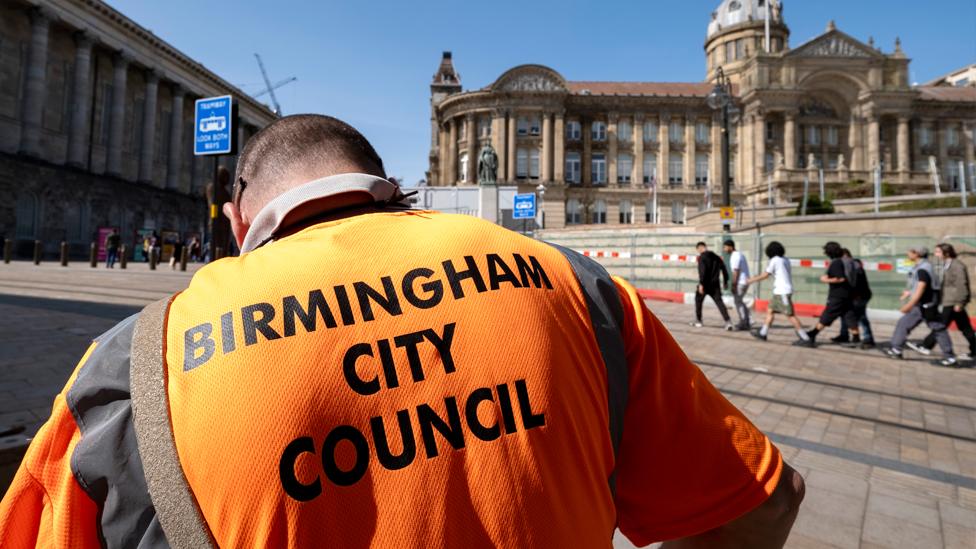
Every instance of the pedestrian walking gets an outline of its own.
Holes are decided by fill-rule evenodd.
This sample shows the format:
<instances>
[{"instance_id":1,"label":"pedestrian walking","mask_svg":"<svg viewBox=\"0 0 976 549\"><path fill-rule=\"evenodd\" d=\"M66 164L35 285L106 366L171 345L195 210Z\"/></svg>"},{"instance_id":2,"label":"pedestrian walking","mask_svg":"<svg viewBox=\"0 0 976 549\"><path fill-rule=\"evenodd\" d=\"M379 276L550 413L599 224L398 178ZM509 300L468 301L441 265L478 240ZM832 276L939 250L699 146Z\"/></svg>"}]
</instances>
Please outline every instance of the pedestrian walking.
<instances>
[{"instance_id":1,"label":"pedestrian walking","mask_svg":"<svg viewBox=\"0 0 976 549\"><path fill-rule=\"evenodd\" d=\"M200 239L198 236L194 236L191 241L189 245L189 254L191 262L199 262L202 258L202 249Z\"/></svg>"},{"instance_id":2,"label":"pedestrian walking","mask_svg":"<svg viewBox=\"0 0 976 549\"><path fill-rule=\"evenodd\" d=\"M169 263L171 270L175 270L179 264L181 260L182 253L184 245L181 239L178 238L174 241L172 254L170 258Z\"/></svg>"},{"instance_id":3,"label":"pedestrian walking","mask_svg":"<svg viewBox=\"0 0 976 549\"><path fill-rule=\"evenodd\" d=\"M853 305L851 297L853 287L849 281L853 269L850 263L843 260L842 246L838 242L830 241L823 246L824 253L830 260L826 273L819 278L821 282L829 285L828 295L826 305L815 327L807 332L807 339L802 338L794 342L794 345L813 347L816 345L816 338L819 333L840 317L846 316L851 334L858 335L857 318L853 311Z\"/></svg>"},{"instance_id":4,"label":"pedestrian walking","mask_svg":"<svg viewBox=\"0 0 976 549\"><path fill-rule=\"evenodd\" d=\"M696 247L699 254L698 259L698 266L699 282L696 289L695 304L696 320L690 324L695 327L702 327L702 307L706 297L711 297L718 309L725 323L723 328L728 331L732 331L733 327L730 316L722 298L722 288L729 288L729 276L722 258L708 249L705 242L697 242Z\"/></svg>"},{"instance_id":5,"label":"pedestrian walking","mask_svg":"<svg viewBox=\"0 0 976 549\"><path fill-rule=\"evenodd\" d=\"M105 244L106 250L106 268L114 268L114 264L116 263L121 239L117 229L113 229L111 233L107 235Z\"/></svg>"},{"instance_id":6,"label":"pedestrian walking","mask_svg":"<svg viewBox=\"0 0 976 549\"><path fill-rule=\"evenodd\" d=\"M848 260L852 269L851 275L854 282L852 288L852 306L854 313L857 317L860 336L856 335L851 337L845 316L840 318L840 334L830 340L836 343L864 349L869 349L875 346L871 325L867 315L867 306L873 296L868 279L861 260L852 256L850 250L844 248L842 257L845 261L845 268L848 267Z\"/></svg>"},{"instance_id":7,"label":"pedestrian walking","mask_svg":"<svg viewBox=\"0 0 976 549\"><path fill-rule=\"evenodd\" d=\"M747 331L751 329L751 322L749 306L744 301L749 284L750 272L746 255L736 249L734 241L730 239L723 242L723 249L725 253L730 254L729 267L732 272L730 288L732 293L736 312L739 318L739 323L735 329Z\"/></svg>"},{"instance_id":8,"label":"pedestrian walking","mask_svg":"<svg viewBox=\"0 0 976 549\"><path fill-rule=\"evenodd\" d=\"M153 241L151 235L145 235L142 242L143 258L146 263L150 262L150 255L152 252Z\"/></svg>"},{"instance_id":9,"label":"pedestrian walking","mask_svg":"<svg viewBox=\"0 0 976 549\"><path fill-rule=\"evenodd\" d=\"M773 277L773 287L772 296L763 326L750 332L758 339L766 341L771 327L777 313L785 315L800 339L808 338L807 334L795 313L792 301L793 287L791 265L783 245L777 241L772 241L766 246L765 254L769 260L766 271L751 278L747 281L751 284Z\"/></svg>"},{"instance_id":10,"label":"pedestrian walking","mask_svg":"<svg viewBox=\"0 0 976 549\"><path fill-rule=\"evenodd\" d=\"M908 276L907 287L899 299L906 302L899 310L903 315L896 324L889 348L884 351L891 358L902 359L905 345L912 330L924 321L934 333L936 339L948 358L953 357L951 340L945 330L938 311L939 295L933 268L928 260L929 250L921 246L908 250L907 257L914 265Z\"/></svg>"},{"instance_id":11,"label":"pedestrian walking","mask_svg":"<svg viewBox=\"0 0 976 549\"><path fill-rule=\"evenodd\" d=\"M783 547L803 497L803 478L785 463L777 447L719 392L688 358L632 286L581 254L538 241L470 216L411 210L408 197L385 177L381 160L359 131L329 116L301 115L277 119L249 139L239 156L232 201L222 207L241 252L197 271L186 289L149 306L96 339L52 407L52 416L37 433L0 507L0 538L5 546L110 547L608 547L617 528L638 547L662 540L689 547ZM520 319L517 340L510 329L512 317Z\"/></svg>"},{"instance_id":12,"label":"pedestrian walking","mask_svg":"<svg viewBox=\"0 0 976 549\"><path fill-rule=\"evenodd\" d=\"M946 357L934 363L945 366L957 366L958 362L972 360L976 355L976 335L965 308L971 299L971 289L968 268L959 258L954 247L948 243L939 243L934 250L934 255L944 262L942 279L940 287L941 322L946 330L953 321L969 344L969 353L961 353L954 357ZM936 330L932 330L920 344L906 340L906 346L926 356L930 355L937 342Z\"/></svg>"}]
</instances>

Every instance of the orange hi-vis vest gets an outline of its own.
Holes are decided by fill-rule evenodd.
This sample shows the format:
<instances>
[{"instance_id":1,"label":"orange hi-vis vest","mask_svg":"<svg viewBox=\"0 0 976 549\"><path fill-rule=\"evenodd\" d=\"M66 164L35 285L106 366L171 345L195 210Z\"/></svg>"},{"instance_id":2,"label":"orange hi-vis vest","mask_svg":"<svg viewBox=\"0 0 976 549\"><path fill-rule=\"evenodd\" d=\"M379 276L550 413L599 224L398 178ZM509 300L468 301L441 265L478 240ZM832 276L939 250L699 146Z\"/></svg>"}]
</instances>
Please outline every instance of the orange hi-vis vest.
<instances>
[{"instance_id":1,"label":"orange hi-vis vest","mask_svg":"<svg viewBox=\"0 0 976 549\"><path fill-rule=\"evenodd\" d=\"M381 211L315 224L237 257L220 260L201 269L167 307L163 351L169 420L181 469L213 541L223 547L608 547L616 526L638 545L695 534L728 522L762 503L777 483L782 463L777 449L703 377L630 286L587 258L471 217L420 211ZM129 319L95 342L56 401L51 419L40 431L0 508L0 546L166 546L166 537L144 479L154 462L142 455L133 429L128 370L134 320Z\"/></svg>"}]
</instances>

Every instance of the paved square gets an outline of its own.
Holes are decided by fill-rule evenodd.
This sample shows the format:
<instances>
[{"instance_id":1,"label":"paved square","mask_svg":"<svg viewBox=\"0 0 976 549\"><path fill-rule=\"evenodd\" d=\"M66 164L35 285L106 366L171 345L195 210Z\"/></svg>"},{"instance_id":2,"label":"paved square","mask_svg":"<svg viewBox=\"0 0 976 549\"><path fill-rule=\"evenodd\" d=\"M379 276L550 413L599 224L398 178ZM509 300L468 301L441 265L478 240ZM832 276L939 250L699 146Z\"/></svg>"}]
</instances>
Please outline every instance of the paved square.
<instances>
[{"instance_id":1,"label":"paved square","mask_svg":"<svg viewBox=\"0 0 976 549\"><path fill-rule=\"evenodd\" d=\"M854 351L828 343L812 350L792 347L793 332L784 325L775 327L768 342L759 342L743 332L723 332L716 313L706 308L706 328L697 329L687 325L693 314L690 306L649 301L650 308L667 324L674 336L718 388L768 434L807 481L807 496L787 547L976 547L976 369L951 369L932 366L927 359L907 352L905 361L889 360L876 351ZM67 267L14 263L0 267L0 430L21 425L25 433L0 438L0 456L23 443L49 415L52 398L61 389L90 340L147 303L185 287L191 273L172 272L167 265L152 273L145 264L130 264L128 271L93 269L81 263ZM0 480L4 491L14 461L0 462ZM874 323L880 341L891 335L893 325ZM614 547L632 547L618 534ZM829 329L820 339L825 342L837 331Z\"/></svg>"}]
</instances>

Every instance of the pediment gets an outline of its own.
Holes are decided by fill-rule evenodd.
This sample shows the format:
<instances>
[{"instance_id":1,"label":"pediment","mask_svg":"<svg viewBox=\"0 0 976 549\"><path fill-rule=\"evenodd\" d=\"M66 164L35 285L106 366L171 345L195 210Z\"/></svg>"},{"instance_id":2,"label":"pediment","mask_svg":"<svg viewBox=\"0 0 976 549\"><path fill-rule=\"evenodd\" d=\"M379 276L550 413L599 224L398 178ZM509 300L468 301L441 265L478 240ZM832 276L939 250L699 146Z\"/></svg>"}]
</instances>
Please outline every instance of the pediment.
<instances>
[{"instance_id":1,"label":"pediment","mask_svg":"<svg viewBox=\"0 0 976 549\"><path fill-rule=\"evenodd\" d=\"M517 92L540 93L567 92L568 90L565 80L556 71L540 65L525 65L511 69L498 78L492 86L492 90L498 92Z\"/></svg>"},{"instance_id":2,"label":"pediment","mask_svg":"<svg viewBox=\"0 0 976 549\"><path fill-rule=\"evenodd\" d=\"M840 31L830 31L798 47L787 54L791 57L842 58L855 58L870 59L882 57L881 53L869 46Z\"/></svg>"}]
</instances>

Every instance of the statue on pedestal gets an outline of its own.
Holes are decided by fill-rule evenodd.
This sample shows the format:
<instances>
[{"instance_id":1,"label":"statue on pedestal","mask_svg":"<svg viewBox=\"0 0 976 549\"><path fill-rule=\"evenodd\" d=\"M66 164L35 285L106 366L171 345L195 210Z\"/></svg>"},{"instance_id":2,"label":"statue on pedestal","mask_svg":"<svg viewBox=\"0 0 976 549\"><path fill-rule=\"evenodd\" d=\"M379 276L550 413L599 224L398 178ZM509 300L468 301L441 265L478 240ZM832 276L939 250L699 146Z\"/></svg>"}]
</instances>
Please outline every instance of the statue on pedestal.
<instances>
[{"instance_id":1,"label":"statue on pedestal","mask_svg":"<svg viewBox=\"0 0 976 549\"><path fill-rule=\"evenodd\" d=\"M838 154L837 168L839 171L843 171L847 170L846 162L844 154Z\"/></svg>"},{"instance_id":2,"label":"statue on pedestal","mask_svg":"<svg viewBox=\"0 0 976 549\"><path fill-rule=\"evenodd\" d=\"M497 184L497 178L498 158L491 144L487 144L481 151L478 162L478 184L484 186L493 186Z\"/></svg>"}]
</instances>

